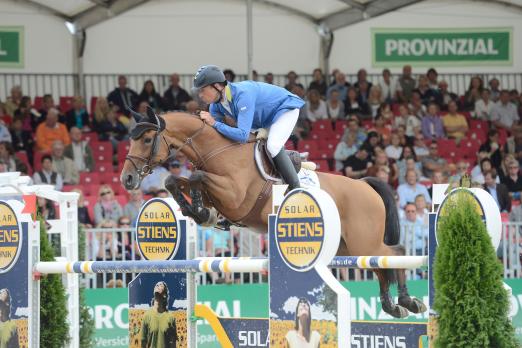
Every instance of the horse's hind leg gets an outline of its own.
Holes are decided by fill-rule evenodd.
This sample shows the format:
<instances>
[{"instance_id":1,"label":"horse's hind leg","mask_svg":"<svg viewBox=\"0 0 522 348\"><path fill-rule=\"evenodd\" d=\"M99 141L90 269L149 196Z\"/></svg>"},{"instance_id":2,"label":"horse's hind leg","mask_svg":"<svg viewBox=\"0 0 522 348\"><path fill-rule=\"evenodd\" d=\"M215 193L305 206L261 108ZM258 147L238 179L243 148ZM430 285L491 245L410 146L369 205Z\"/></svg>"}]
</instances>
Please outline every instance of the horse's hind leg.
<instances>
[{"instance_id":1,"label":"horse's hind leg","mask_svg":"<svg viewBox=\"0 0 522 348\"><path fill-rule=\"evenodd\" d=\"M374 272L377 276L379 280L380 290L380 296L382 308L385 312L396 318L403 318L408 316L408 310L400 305L394 304L392 298L390 294L390 283L394 281L395 275L394 276L395 270L381 269L374 269Z\"/></svg>"},{"instance_id":2,"label":"horse's hind leg","mask_svg":"<svg viewBox=\"0 0 522 348\"><path fill-rule=\"evenodd\" d=\"M404 269L398 269L394 271L397 278L398 288L398 304L413 313L420 313L424 312L428 309L423 302L416 298L409 295L406 283L406 273ZM391 247L395 254L399 256L405 256L405 251L404 247L400 245L392 246Z\"/></svg>"}]
</instances>

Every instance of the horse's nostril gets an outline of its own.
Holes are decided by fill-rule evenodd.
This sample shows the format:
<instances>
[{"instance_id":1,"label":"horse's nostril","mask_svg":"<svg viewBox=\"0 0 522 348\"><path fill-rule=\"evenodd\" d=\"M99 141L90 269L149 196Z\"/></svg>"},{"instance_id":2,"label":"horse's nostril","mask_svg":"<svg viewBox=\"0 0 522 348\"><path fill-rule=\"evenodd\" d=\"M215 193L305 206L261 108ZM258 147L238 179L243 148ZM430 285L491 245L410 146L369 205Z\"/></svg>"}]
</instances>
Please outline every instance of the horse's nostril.
<instances>
[{"instance_id":1,"label":"horse's nostril","mask_svg":"<svg viewBox=\"0 0 522 348\"><path fill-rule=\"evenodd\" d=\"M127 175L126 181L126 185L129 186L133 185L132 184L133 179L132 175L128 174L130 175Z\"/></svg>"}]
</instances>

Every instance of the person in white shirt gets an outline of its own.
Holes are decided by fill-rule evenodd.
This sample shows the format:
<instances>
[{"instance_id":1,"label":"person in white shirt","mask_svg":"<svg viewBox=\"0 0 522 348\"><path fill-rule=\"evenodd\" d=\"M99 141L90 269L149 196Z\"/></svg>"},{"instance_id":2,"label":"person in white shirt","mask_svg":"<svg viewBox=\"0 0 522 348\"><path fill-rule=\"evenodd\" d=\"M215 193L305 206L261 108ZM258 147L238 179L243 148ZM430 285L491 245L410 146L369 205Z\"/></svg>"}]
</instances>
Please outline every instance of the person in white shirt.
<instances>
[{"instance_id":1,"label":"person in white shirt","mask_svg":"<svg viewBox=\"0 0 522 348\"><path fill-rule=\"evenodd\" d=\"M340 143L337 146L334 153L335 165L335 170L340 171L344 168L343 162L357 151L358 147L356 143L354 135L345 131Z\"/></svg>"},{"instance_id":2,"label":"person in white shirt","mask_svg":"<svg viewBox=\"0 0 522 348\"><path fill-rule=\"evenodd\" d=\"M308 93L308 99L305 105L307 117L309 121L314 122L321 119L328 119L328 114L327 109L326 102L322 100L318 91L312 88Z\"/></svg>"},{"instance_id":3,"label":"person in white shirt","mask_svg":"<svg viewBox=\"0 0 522 348\"><path fill-rule=\"evenodd\" d=\"M381 89L382 95L383 100L388 103L393 103L396 99L397 87L397 83L396 79L392 77L389 69L384 69L382 72L382 77L380 77L378 84Z\"/></svg>"},{"instance_id":4,"label":"person in white shirt","mask_svg":"<svg viewBox=\"0 0 522 348\"><path fill-rule=\"evenodd\" d=\"M475 102L475 111L474 109L475 117L478 119L490 121L492 115L492 111L495 104L490 98L490 92L488 89L484 89L481 94L481 99Z\"/></svg>"},{"instance_id":5,"label":"person in white shirt","mask_svg":"<svg viewBox=\"0 0 522 348\"><path fill-rule=\"evenodd\" d=\"M328 117L332 120L336 120L342 118L344 118L344 109L345 111L344 103L339 99L340 95L338 90L334 90L332 91L331 91L330 95L326 103Z\"/></svg>"},{"instance_id":6,"label":"person in white shirt","mask_svg":"<svg viewBox=\"0 0 522 348\"><path fill-rule=\"evenodd\" d=\"M385 148L385 152L389 159L390 158L396 160L398 160L401 156L403 149L403 148L400 143L400 139L399 135L395 132L393 132L390 137L390 145L389 145Z\"/></svg>"},{"instance_id":7,"label":"person in white shirt","mask_svg":"<svg viewBox=\"0 0 522 348\"><path fill-rule=\"evenodd\" d=\"M501 128L510 129L519 119L518 115L517 108L510 100L510 95L508 90L502 90L500 94L500 99L495 105L492 110L492 114L491 119L493 123L497 128Z\"/></svg>"}]
</instances>

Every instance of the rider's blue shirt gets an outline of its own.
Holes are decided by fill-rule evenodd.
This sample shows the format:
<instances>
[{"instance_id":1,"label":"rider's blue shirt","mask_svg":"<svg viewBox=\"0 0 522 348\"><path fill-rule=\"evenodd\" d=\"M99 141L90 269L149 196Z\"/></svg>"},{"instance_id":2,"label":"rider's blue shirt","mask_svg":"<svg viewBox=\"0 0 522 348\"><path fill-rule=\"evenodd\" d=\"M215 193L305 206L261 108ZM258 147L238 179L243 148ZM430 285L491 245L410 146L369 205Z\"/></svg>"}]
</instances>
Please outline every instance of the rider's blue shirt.
<instances>
[{"instance_id":1,"label":"rider's blue shirt","mask_svg":"<svg viewBox=\"0 0 522 348\"><path fill-rule=\"evenodd\" d=\"M304 101L300 98L283 88L265 83L252 81L245 81L236 83L228 83L225 92L226 97L230 111L220 103L211 103L209 112L217 120L214 126L221 134L230 139L239 142L244 143L248 140L249 132L253 129L270 127L284 112L294 109L299 109L304 105ZM221 121L224 115L233 118L236 122L237 128L228 126Z\"/></svg>"}]
</instances>

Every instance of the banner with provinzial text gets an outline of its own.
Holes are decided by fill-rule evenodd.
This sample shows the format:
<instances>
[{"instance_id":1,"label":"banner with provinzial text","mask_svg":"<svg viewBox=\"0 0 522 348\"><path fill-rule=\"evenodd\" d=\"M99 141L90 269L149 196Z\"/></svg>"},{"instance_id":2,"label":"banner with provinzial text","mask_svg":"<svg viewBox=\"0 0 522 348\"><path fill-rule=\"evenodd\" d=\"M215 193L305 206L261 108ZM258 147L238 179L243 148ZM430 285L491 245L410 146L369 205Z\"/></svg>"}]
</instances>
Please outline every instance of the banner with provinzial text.
<instances>
[{"instance_id":1,"label":"banner with provinzial text","mask_svg":"<svg viewBox=\"0 0 522 348\"><path fill-rule=\"evenodd\" d=\"M372 40L372 61L374 67L386 67L401 66L408 64L415 66L457 66L498 65L512 65L513 45L513 28L464 28L442 29L434 28L428 29L424 28L420 29L375 28L371 30Z\"/></svg>"}]
</instances>

